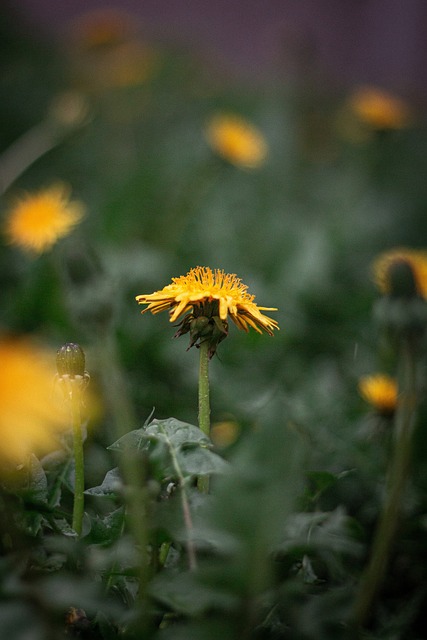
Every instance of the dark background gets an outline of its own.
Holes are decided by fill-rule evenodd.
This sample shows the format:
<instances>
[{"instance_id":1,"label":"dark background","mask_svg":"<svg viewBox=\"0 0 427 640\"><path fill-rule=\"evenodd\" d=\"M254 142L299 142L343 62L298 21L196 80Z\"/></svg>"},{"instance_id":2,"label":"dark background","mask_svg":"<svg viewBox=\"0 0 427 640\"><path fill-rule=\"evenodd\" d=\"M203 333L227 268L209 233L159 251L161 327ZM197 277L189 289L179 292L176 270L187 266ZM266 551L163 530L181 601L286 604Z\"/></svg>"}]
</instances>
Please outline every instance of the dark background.
<instances>
[{"instance_id":1,"label":"dark background","mask_svg":"<svg viewBox=\"0 0 427 640\"><path fill-rule=\"evenodd\" d=\"M316 69L331 81L346 85L353 83L373 83L420 100L427 99L427 6L424 0L233 0L144 0L123 0L119 3L81 0L54 1L50 0L21 0L10 4L26 23L28 34L33 35L35 29L60 41L70 22L84 12L97 8L119 7L133 15L144 36L156 41L180 43L213 57L227 68L242 73L250 80L286 70L305 74Z\"/></svg>"}]
</instances>

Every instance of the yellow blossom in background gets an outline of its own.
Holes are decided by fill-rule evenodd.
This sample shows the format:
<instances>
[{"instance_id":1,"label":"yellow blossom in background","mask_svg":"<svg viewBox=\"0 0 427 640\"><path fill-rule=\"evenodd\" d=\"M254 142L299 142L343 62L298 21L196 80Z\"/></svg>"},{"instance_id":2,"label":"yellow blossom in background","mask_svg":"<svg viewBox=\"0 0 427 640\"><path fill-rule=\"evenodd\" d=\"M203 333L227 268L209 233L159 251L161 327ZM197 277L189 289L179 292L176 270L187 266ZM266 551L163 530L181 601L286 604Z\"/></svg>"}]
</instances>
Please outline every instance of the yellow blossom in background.
<instances>
[{"instance_id":1,"label":"yellow blossom in background","mask_svg":"<svg viewBox=\"0 0 427 640\"><path fill-rule=\"evenodd\" d=\"M34 193L28 193L19 199L9 212L5 224L5 233L9 243L38 254L47 251L61 238L69 234L72 229L79 223L84 214L84 207L80 202L69 200L70 191L64 184L60 183Z\"/></svg>"},{"instance_id":2,"label":"yellow blossom in background","mask_svg":"<svg viewBox=\"0 0 427 640\"><path fill-rule=\"evenodd\" d=\"M227 274L222 270L218 269L212 270L208 267L197 267L192 269L184 276L172 278L172 283L162 289L151 294L144 294L136 296L137 303L149 305L142 313L149 311L155 314L165 310L170 310L170 322L174 322L184 314L189 313L196 318L202 315L211 317L216 314L220 320L225 322L229 315L238 328L247 331L250 325L259 333L263 331L273 336L273 330L279 328L277 322L261 313L261 311L276 311L276 308L264 307L258 307L254 300L255 296L248 293L247 288L235 274Z\"/></svg>"},{"instance_id":3,"label":"yellow blossom in background","mask_svg":"<svg viewBox=\"0 0 427 640\"><path fill-rule=\"evenodd\" d=\"M137 86L143 83L150 77L158 62L157 52L151 47L142 42L138 35L136 27L137 21L135 17L121 10L108 8L90 11L82 15L74 25L72 36L73 45L72 54L72 61L76 74L87 91L115 89L120 89Z\"/></svg>"},{"instance_id":4,"label":"yellow blossom in background","mask_svg":"<svg viewBox=\"0 0 427 640\"><path fill-rule=\"evenodd\" d=\"M104 75L99 68L99 78L104 80L104 84L122 88L127 87L136 86L145 82L151 75L155 66L157 57L154 51L141 43L135 41L133 42L125 43L116 49L114 55L109 57L108 66L106 63Z\"/></svg>"},{"instance_id":5,"label":"yellow blossom in background","mask_svg":"<svg viewBox=\"0 0 427 640\"><path fill-rule=\"evenodd\" d=\"M240 432L240 427L238 423L231 420L228 420L220 422L214 423L211 427L210 435L213 443L219 447L224 448L229 446L235 442L239 436Z\"/></svg>"},{"instance_id":6,"label":"yellow blossom in background","mask_svg":"<svg viewBox=\"0 0 427 640\"><path fill-rule=\"evenodd\" d=\"M70 417L68 408L65 403L56 401L54 394L55 366L55 354L32 344L28 339L0 339L0 459L0 472L7 472L9 466L25 464L31 454L40 455L59 448L59 436L70 427Z\"/></svg>"},{"instance_id":7,"label":"yellow blossom in background","mask_svg":"<svg viewBox=\"0 0 427 640\"><path fill-rule=\"evenodd\" d=\"M135 20L127 13L118 9L105 8L107 9L95 9L84 13L77 19L73 26L73 37L79 43L79 47L89 50L113 47L134 36L135 28Z\"/></svg>"},{"instance_id":8,"label":"yellow blossom in background","mask_svg":"<svg viewBox=\"0 0 427 640\"><path fill-rule=\"evenodd\" d=\"M396 248L380 255L375 261L373 265L373 270L374 280L382 294L391 294L391 286L390 269L394 266L401 264L405 264L409 266L412 272L418 295L427 300L427 251L400 248Z\"/></svg>"},{"instance_id":9,"label":"yellow blossom in background","mask_svg":"<svg viewBox=\"0 0 427 640\"><path fill-rule=\"evenodd\" d=\"M374 374L376 375L366 376L360 379L359 384L359 391L364 400L374 408L379 413L385 415L393 414L397 406L398 388L395 379L383 374Z\"/></svg>"},{"instance_id":10,"label":"yellow blossom in background","mask_svg":"<svg viewBox=\"0 0 427 640\"><path fill-rule=\"evenodd\" d=\"M410 110L408 106L402 99L376 87L364 86L357 89L349 99L348 103L350 108L357 117L365 123L376 129L400 129L409 125L410 121Z\"/></svg>"},{"instance_id":11,"label":"yellow blossom in background","mask_svg":"<svg viewBox=\"0 0 427 640\"><path fill-rule=\"evenodd\" d=\"M211 118L206 127L205 134L208 142L214 151L226 160L235 165L246 168L256 168L263 164L266 158L268 151L268 145L262 133L251 124L242 118L232 114L218 114Z\"/></svg>"}]
</instances>

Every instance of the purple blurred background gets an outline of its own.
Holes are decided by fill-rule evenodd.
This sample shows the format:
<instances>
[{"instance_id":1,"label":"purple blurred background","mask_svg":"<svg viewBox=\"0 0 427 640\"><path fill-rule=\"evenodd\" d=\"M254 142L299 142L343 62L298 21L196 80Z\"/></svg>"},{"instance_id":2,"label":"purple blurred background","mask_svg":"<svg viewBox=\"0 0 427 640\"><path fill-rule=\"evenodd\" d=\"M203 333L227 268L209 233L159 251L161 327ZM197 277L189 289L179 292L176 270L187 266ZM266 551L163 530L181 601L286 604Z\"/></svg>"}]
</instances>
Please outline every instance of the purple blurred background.
<instances>
[{"instance_id":1,"label":"purple blurred background","mask_svg":"<svg viewBox=\"0 0 427 640\"><path fill-rule=\"evenodd\" d=\"M151 41L172 42L200 51L247 78L260 78L285 71L310 73L314 71L338 84L372 83L411 98L427 99L427 0L122 0L114 2L102 0L20 0L12 3L14 10L23 16L29 29L34 27L41 32L59 39L69 23L79 15L95 8L117 8L134 14L142 33Z\"/></svg>"}]
</instances>

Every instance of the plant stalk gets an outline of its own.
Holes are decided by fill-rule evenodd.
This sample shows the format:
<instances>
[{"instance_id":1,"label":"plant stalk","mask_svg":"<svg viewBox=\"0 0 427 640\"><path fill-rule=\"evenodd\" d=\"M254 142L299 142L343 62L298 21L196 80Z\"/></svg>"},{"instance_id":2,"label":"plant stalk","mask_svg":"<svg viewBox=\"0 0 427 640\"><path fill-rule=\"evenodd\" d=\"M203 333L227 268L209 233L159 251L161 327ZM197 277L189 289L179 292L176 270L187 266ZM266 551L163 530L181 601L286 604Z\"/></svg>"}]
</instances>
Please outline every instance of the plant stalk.
<instances>
[{"instance_id":1,"label":"plant stalk","mask_svg":"<svg viewBox=\"0 0 427 640\"><path fill-rule=\"evenodd\" d=\"M199 352L200 356L199 365L198 402L198 410L199 428L209 439L210 435L210 401L209 378L209 341L202 341L199 346ZM209 493L209 476L199 476L197 483L198 488L201 493Z\"/></svg>"},{"instance_id":2,"label":"plant stalk","mask_svg":"<svg viewBox=\"0 0 427 640\"><path fill-rule=\"evenodd\" d=\"M194 544L192 537L193 533L193 525L190 507L186 489L185 479L183 475L176 456L173 447L169 446L169 450L174 468L177 475L181 496L181 502L185 528L186 528L188 538L186 544L188 557L189 567L190 570L195 570L197 567L197 562Z\"/></svg>"},{"instance_id":3,"label":"plant stalk","mask_svg":"<svg viewBox=\"0 0 427 640\"><path fill-rule=\"evenodd\" d=\"M71 408L73 436L73 449L75 469L74 492L73 514L72 525L75 532L80 536L82 532L83 517L84 511L84 458L81 413L81 396L79 385L79 381L71 381L72 386L71 397Z\"/></svg>"},{"instance_id":4,"label":"plant stalk","mask_svg":"<svg viewBox=\"0 0 427 640\"><path fill-rule=\"evenodd\" d=\"M139 563L138 572L139 584L138 599L140 603L144 602L146 595L146 587L150 571L148 549L149 538L148 529L148 499L146 486L145 467L138 452L131 450L122 453L119 462L120 470L127 488L125 495L129 527L136 544L139 555ZM114 439L118 439L136 427L137 421L120 361L114 334L110 331L105 331L98 343L98 350L99 368L105 395L113 421L115 431L113 435Z\"/></svg>"},{"instance_id":5,"label":"plant stalk","mask_svg":"<svg viewBox=\"0 0 427 640\"><path fill-rule=\"evenodd\" d=\"M389 468L387 492L374 536L370 560L364 572L356 598L353 619L356 627L361 628L368 622L375 602L384 580L392 548L399 522L404 493L410 474L412 447L412 440L418 399L417 393L416 347L409 337L403 337L398 365L399 371L399 392L398 403L395 417L394 444Z\"/></svg>"},{"instance_id":6,"label":"plant stalk","mask_svg":"<svg viewBox=\"0 0 427 640\"><path fill-rule=\"evenodd\" d=\"M4 151L0 157L0 193L5 193L18 177L26 171L33 163L52 149L61 141L61 135L58 128L53 127L51 123L47 120L41 122L33 127L12 143L9 148Z\"/></svg>"}]
</instances>

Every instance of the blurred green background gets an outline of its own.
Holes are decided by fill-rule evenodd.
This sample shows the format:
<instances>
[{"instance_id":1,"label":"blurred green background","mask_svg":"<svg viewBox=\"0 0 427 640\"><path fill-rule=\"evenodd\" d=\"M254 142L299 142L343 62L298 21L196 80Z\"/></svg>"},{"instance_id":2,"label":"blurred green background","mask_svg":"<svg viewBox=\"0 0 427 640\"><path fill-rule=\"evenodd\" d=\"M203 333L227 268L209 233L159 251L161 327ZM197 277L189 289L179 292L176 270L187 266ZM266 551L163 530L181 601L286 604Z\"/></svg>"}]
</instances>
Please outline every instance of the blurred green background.
<instances>
[{"instance_id":1,"label":"blurred green background","mask_svg":"<svg viewBox=\"0 0 427 640\"><path fill-rule=\"evenodd\" d=\"M307 74L277 74L253 83L182 47L149 44L128 26L109 36L79 25L60 43L22 29L16 17L5 12L1 25L0 167L3 175L10 176L10 145L22 144L21 163L25 165L29 131L43 131L40 153L6 185L1 200L3 220L17 195L63 181L72 187L72 197L82 201L88 210L83 222L50 252L35 259L1 241L1 290L0 321L3 331L35 334L56 348L68 341L79 342L86 349L88 367L95 385L100 384L100 367L108 366L98 354L113 339L135 412L136 429L155 407L156 418L172 416L196 424L197 350L186 351L186 338L175 340L166 314L141 316L134 296L159 289L197 264L236 273L256 296L258 305L276 307L281 330L273 337L237 331L234 325L211 365L212 421L236 420L244 433L268 420L282 420L285 413L312 441L314 462L343 465L365 406L357 393L358 376L390 367L389 353L380 341L371 312L376 293L371 278L371 263L378 253L395 246L424 247L426 233L425 210L427 203L425 119L418 105L407 104L412 116L408 126L377 127L354 114L347 103L352 90L325 84ZM263 166L251 170L232 165L214 154L203 133L209 117L223 111L236 113L255 125L264 135L270 150ZM107 444L111 439L108 426L95 437ZM66 122L76 98L82 111ZM123 44L128 45L123 63Z\"/></svg>"}]
</instances>

